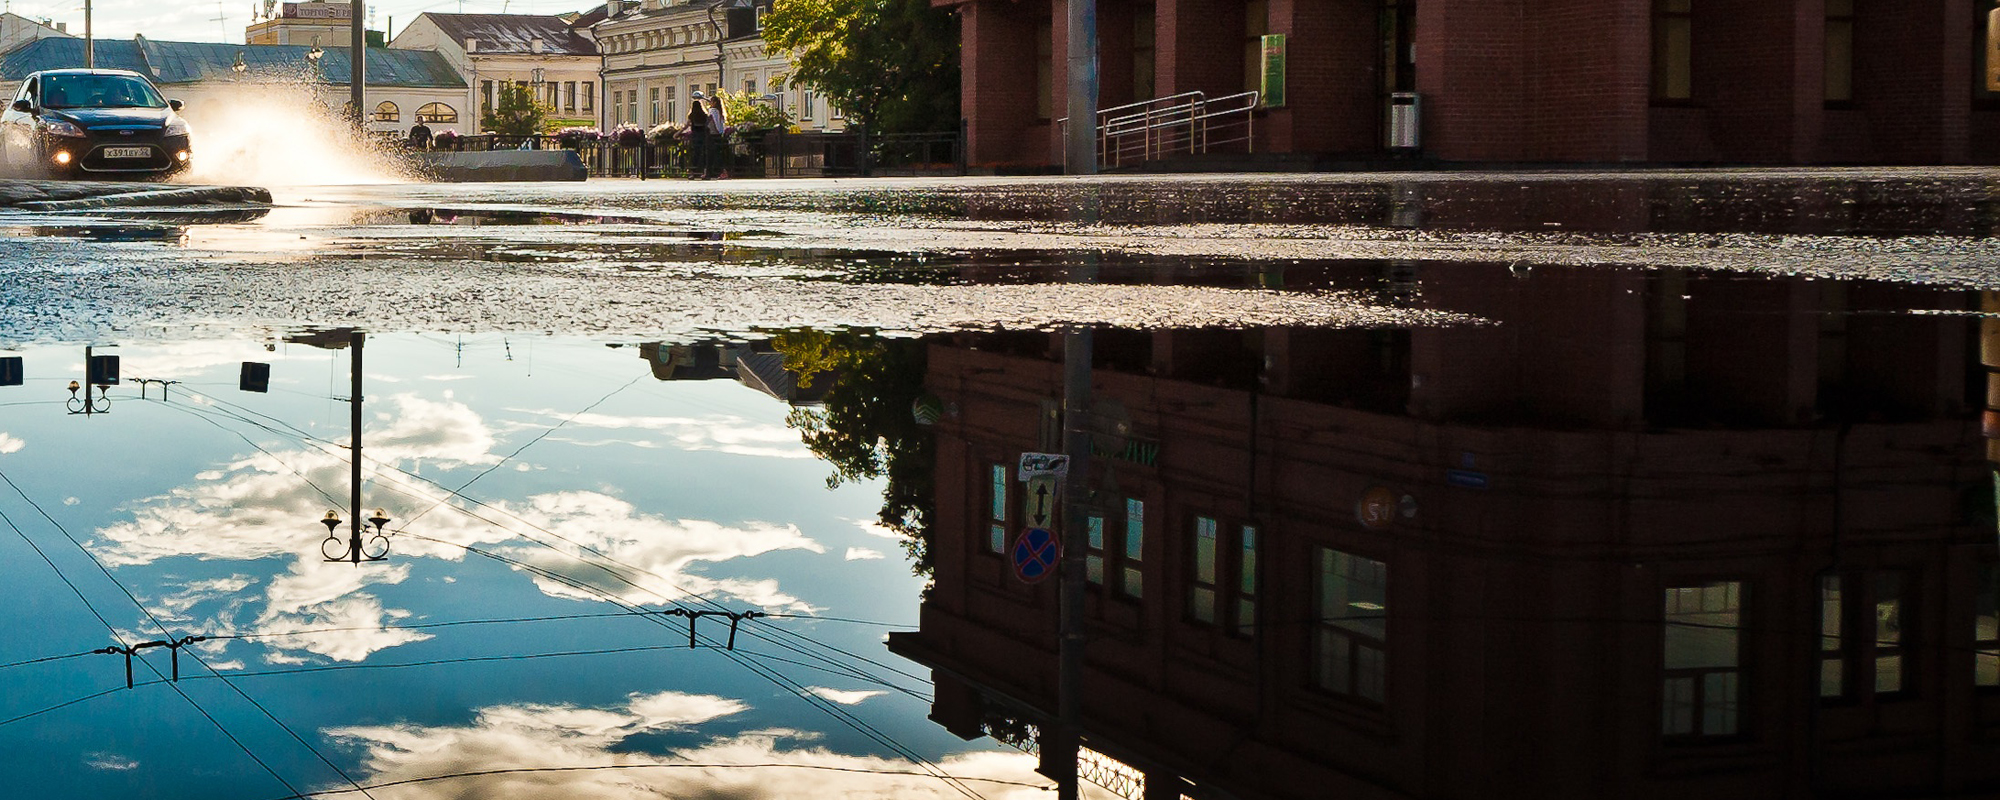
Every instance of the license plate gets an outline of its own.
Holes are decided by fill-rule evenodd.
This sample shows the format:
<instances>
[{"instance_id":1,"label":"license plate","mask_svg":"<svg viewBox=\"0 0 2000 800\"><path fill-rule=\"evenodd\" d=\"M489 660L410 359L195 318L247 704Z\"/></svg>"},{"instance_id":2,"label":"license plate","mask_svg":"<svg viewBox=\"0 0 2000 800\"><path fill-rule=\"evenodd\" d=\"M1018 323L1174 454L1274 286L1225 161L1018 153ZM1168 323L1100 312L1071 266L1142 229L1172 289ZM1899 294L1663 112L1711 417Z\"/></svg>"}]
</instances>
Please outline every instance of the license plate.
<instances>
[{"instance_id":1,"label":"license plate","mask_svg":"<svg viewBox=\"0 0 2000 800\"><path fill-rule=\"evenodd\" d=\"M105 158L114 159L146 158L152 156L152 147L107 147L102 150Z\"/></svg>"}]
</instances>

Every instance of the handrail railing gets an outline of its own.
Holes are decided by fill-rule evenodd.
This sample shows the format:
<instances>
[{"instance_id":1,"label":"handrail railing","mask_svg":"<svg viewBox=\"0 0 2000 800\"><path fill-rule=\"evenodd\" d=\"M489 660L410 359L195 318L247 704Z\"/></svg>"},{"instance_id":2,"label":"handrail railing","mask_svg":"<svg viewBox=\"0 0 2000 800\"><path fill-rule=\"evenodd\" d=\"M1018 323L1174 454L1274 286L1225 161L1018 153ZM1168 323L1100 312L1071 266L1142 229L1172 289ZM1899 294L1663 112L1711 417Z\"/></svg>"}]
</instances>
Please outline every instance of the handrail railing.
<instances>
[{"instance_id":1,"label":"handrail railing","mask_svg":"<svg viewBox=\"0 0 2000 800\"><path fill-rule=\"evenodd\" d=\"M1254 112L1260 102L1260 93L1252 91L1208 99L1203 92L1193 91L1105 109L1098 111L1097 152L1100 167L1117 168L1130 162L1157 160L1168 156L1201 154L1241 144L1246 152L1254 152ZM1066 130L1068 117L1058 121L1061 129Z\"/></svg>"}]
</instances>

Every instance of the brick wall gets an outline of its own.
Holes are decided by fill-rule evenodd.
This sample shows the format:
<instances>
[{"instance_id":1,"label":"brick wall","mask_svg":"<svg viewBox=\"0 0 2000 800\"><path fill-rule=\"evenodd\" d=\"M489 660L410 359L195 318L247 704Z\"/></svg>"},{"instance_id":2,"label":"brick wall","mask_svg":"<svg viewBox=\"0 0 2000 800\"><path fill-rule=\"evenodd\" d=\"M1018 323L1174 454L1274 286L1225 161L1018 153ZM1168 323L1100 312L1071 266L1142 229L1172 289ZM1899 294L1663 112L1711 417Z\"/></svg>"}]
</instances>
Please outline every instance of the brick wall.
<instances>
[{"instance_id":1,"label":"brick wall","mask_svg":"<svg viewBox=\"0 0 2000 800\"><path fill-rule=\"evenodd\" d=\"M1156 84L1158 97L1197 89L1214 97L1242 91L1244 16L1241 0L1157 0L1158 23Z\"/></svg>"},{"instance_id":2,"label":"brick wall","mask_svg":"<svg viewBox=\"0 0 2000 800\"><path fill-rule=\"evenodd\" d=\"M1869 131L1876 145L1876 160L1886 163L1960 163L1966 159L1970 111L1974 11L1969 0L1856 0L1856 107L1867 116Z\"/></svg>"},{"instance_id":3,"label":"brick wall","mask_svg":"<svg viewBox=\"0 0 2000 800\"><path fill-rule=\"evenodd\" d=\"M1434 0L1418 3L1416 11L1417 86L1424 98L1423 149L1432 156L1453 161L1514 160L1524 159L1525 108L1522 0Z\"/></svg>"},{"instance_id":4,"label":"brick wall","mask_svg":"<svg viewBox=\"0 0 2000 800\"><path fill-rule=\"evenodd\" d=\"M961 23L962 110L968 121L968 162L982 167L1044 163L1042 153L1028 146L1037 130L1034 32L1037 21L1031 12L1014 3L976 2L958 6Z\"/></svg>"},{"instance_id":5,"label":"brick wall","mask_svg":"<svg viewBox=\"0 0 2000 800\"><path fill-rule=\"evenodd\" d=\"M1380 74L1377 11L1373 4L1362 2L1329 3L1324 0L1270 0L1270 32L1287 35L1287 108L1270 114L1269 137L1259 145L1280 152L1359 154L1380 149L1382 113L1379 97Z\"/></svg>"},{"instance_id":6,"label":"brick wall","mask_svg":"<svg viewBox=\"0 0 2000 800\"><path fill-rule=\"evenodd\" d=\"M1650 0L1527 0L1530 44L1526 54L1527 140L1519 158L1538 161L1641 161L1647 157L1647 122L1650 86Z\"/></svg>"}]
</instances>

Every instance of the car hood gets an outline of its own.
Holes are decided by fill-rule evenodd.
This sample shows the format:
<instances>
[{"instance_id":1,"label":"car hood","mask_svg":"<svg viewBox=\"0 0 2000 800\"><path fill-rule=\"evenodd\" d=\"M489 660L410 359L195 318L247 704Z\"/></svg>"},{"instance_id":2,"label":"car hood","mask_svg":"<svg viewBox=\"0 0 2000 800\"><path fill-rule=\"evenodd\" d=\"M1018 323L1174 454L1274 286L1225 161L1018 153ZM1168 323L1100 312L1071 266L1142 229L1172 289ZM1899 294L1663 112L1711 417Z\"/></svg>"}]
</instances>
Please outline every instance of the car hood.
<instances>
[{"instance_id":1,"label":"car hood","mask_svg":"<svg viewBox=\"0 0 2000 800\"><path fill-rule=\"evenodd\" d=\"M47 114L76 124L85 129L106 128L159 128L164 126L172 112L166 108L65 108L47 110Z\"/></svg>"}]
</instances>

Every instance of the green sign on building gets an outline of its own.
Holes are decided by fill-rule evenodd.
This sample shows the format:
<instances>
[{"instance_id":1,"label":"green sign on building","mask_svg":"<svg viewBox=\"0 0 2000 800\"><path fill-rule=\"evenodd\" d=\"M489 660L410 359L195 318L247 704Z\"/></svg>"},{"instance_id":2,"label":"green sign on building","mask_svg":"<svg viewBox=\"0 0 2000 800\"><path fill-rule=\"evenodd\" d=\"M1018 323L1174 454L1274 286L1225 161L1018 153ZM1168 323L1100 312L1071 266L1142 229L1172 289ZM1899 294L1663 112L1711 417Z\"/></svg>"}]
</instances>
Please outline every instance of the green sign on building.
<instances>
[{"instance_id":1,"label":"green sign on building","mask_svg":"<svg viewBox=\"0 0 2000 800\"><path fill-rule=\"evenodd\" d=\"M1282 34L1270 34L1262 36L1262 58L1261 105L1268 108L1283 107L1286 103L1286 36Z\"/></svg>"}]
</instances>

